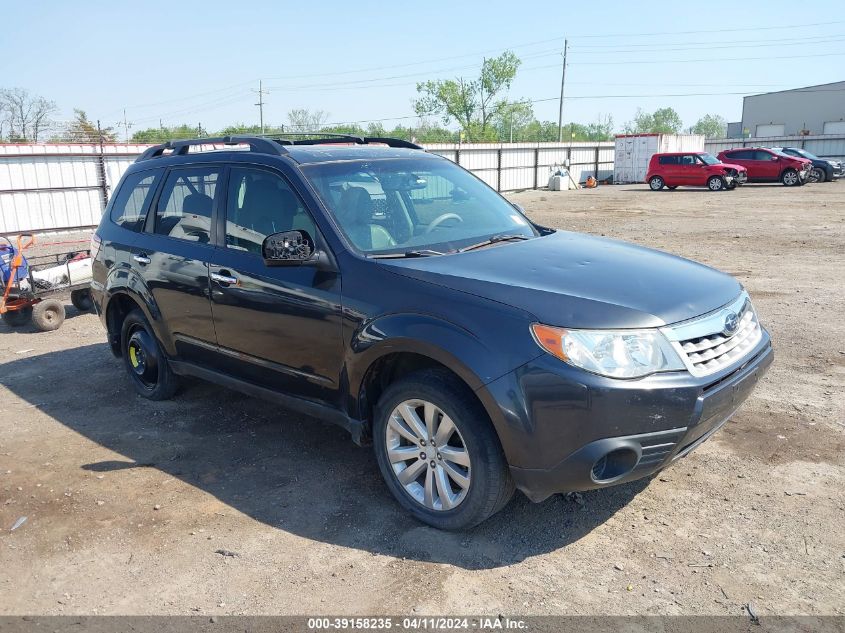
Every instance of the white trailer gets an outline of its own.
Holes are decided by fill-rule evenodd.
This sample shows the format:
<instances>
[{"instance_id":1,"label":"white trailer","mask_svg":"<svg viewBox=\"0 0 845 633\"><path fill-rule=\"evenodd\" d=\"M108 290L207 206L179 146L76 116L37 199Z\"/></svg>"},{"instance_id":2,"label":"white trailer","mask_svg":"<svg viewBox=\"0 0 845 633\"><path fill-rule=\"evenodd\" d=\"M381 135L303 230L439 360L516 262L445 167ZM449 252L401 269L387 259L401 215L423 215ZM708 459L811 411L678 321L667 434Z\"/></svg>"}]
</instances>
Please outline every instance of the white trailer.
<instances>
[{"instance_id":1,"label":"white trailer","mask_svg":"<svg viewBox=\"0 0 845 633\"><path fill-rule=\"evenodd\" d=\"M614 183L617 184L645 182L647 172L650 159L655 153L674 152L699 152L704 151L705 135L684 134L680 135L654 133L650 134L616 135L615 142Z\"/></svg>"}]
</instances>

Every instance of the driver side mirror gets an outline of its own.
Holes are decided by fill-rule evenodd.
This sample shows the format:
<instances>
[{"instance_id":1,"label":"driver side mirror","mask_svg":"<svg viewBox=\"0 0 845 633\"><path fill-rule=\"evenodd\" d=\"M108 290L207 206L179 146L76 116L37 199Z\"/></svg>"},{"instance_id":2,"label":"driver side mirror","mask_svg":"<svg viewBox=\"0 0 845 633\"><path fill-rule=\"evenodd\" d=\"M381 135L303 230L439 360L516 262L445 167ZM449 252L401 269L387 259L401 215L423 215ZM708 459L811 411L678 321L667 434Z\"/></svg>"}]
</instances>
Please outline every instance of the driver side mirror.
<instances>
[{"instance_id":1,"label":"driver side mirror","mask_svg":"<svg viewBox=\"0 0 845 633\"><path fill-rule=\"evenodd\" d=\"M265 265L269 267L286 266L313 265L319 268L333 269L326 251L316 249L314 241L308 232L303 230L291 230L271 234L266 237L262 244L262 254Z\"/></svg>"}]
</instances>

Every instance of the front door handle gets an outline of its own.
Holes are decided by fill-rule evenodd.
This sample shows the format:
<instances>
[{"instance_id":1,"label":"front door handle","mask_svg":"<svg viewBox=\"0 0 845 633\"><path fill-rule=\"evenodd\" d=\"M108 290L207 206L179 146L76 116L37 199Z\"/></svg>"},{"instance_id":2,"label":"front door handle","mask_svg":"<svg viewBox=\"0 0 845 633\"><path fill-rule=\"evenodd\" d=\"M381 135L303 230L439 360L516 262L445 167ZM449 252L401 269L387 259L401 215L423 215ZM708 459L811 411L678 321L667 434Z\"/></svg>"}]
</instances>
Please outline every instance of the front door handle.
<instances>
[{"instance_id":1,"label":"front door handle","mask_svg":"<svg viewBox=\"0 0 845 633\"><path fill-rule=\"evenodd\" d=\"M135 261L143 265L151 264L151 259L147 256L142 253L140 254L136 254L132 257Z\"/></svg>"},{"instance_id":2,"label":"front door handle","mask_svg":"<svg viewBox=\"0 0 845 633\"><path fill-rule=\"evenodd\" d=\"M220 273L212 272L210 276L212 280L222 285L236 285L238 282L238 278L225 273L229 271L221 271Z\"/></svg>"}]
</instances>

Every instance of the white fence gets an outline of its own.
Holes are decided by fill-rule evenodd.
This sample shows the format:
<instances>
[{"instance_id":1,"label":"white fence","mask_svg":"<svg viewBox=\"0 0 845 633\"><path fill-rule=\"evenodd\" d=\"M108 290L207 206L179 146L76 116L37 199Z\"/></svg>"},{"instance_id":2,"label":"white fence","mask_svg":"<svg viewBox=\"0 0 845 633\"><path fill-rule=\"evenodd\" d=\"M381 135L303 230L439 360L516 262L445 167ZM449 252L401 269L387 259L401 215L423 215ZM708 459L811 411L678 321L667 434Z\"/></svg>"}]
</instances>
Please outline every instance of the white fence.
<instances>
[{"instance_id":1,"label":"white fence","mask_svg":"<svg viewBox=\"0 0 845 633\"><path fill-rule=\"evenodd\" d=\"M109 196L125 170L149 145L129 144L93 145L71 144L0 144L0 234L53 231L96 226L99 221ZM429 144L426 149L456 162L471 171L500 192L546 187L551 168L568 163L573 177L581 183L591 174L601 181L613 175L615 143L611 142L580 143ZM746 146L797 146L824 157L845 157L845 135L708 140L705 149L714 154L729 147Z\"/></svg>"}]
</instances>

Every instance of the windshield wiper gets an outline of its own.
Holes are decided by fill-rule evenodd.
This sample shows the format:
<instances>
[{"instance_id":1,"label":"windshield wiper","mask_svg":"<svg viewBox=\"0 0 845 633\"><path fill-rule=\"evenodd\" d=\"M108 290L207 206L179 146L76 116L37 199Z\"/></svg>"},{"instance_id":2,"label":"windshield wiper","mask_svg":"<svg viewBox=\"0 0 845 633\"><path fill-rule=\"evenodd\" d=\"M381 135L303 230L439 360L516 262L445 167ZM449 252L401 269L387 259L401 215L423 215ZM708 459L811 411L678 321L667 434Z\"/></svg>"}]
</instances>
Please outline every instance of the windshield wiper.
<instances>
[{"instance_id":1,"label":"windshield wiper","mask_svg":"<svg viewBox=\"0 0 845 633\"><path fill-rule=\"evenodd\" d=\"M530 239L530 237L522 234L498 234L500 235L495 235L481 242L459 249L458 252L465 252L488 246L496 243L515 240L519 240L520 241Z\"/></svg>"},{"instance_id":2,"label":"windshield wiper","mask_svg":"<svg viewBox=\"0 0 845 633\"><path fill-rule=\"evenodd\" d=\"M422 249L420 250L412 250L396 253L388 253L367 255L370 258L396 258L419 257L423 257L443 255L446 253L429 249Z\"/></svg>"}]
</instances>

